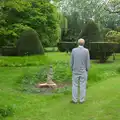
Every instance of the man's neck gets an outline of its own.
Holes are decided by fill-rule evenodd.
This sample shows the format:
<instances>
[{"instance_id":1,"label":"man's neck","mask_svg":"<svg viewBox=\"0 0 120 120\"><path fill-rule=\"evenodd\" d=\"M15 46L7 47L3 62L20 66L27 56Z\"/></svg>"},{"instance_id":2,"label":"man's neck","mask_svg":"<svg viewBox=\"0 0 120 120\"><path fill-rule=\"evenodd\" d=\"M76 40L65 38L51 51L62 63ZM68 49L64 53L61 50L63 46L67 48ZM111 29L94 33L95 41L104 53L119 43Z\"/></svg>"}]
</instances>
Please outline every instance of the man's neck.
<instances>
[{"instance_id":1,"label":"man's neck","mask_svg":"<svg viewBox=\"0 0 120 120\"><path fill-rule=\"evenodd\" d=\"M79 47L83 47L85 46L79 45Z\"/></svg>"}]
</instances>

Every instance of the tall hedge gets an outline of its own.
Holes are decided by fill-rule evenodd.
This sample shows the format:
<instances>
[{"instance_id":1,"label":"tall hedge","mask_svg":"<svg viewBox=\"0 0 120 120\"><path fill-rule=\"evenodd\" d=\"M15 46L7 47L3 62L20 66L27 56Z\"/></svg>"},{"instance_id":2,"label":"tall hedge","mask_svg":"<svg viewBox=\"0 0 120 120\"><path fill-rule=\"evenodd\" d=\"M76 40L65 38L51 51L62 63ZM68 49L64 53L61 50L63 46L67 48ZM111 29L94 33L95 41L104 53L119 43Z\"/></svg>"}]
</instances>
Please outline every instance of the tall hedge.
<instances>
[{"instance_id":1,"label":"tall hedge","mask_svg":"<svg viewBox=\"0 0 120 120\"><path fill-rule=\"evenodd\" d=\"M71 52L73 48L77 47L77 43L75 42L58 42L57 45L59 51L62 52Z\"/></svg>"},{"instance_id":2,"label":"tall hedge","mask_svg":"<svg viewBox=\"0 0 120 120\"><path fill-rule=\"evenodd\" d=\"M90 20L86 23L86 24L82 31L80 35L80 38L84 38L86 42L86 47L89 47L89 42L94 42L101 41L101 38L100 31L97 25L94 21Z\"/></svg>"},{"instance_id":3,"label":"tall hedge","mask_svg":"<svg viewBox=\"0 0 120 120\"><path fill-rule=\"evenodd\" d=\"M101 63L102 62L106 62L107 59L114 53L115 53L115 52L118 48L118 43L114 42L90 42L89 44L89 48L91 59L99 59Z\"/></svg>"},{"instance_id":4,"label":"tall hedge","mask_svg":"<svg viewBox=\"0 0 120 120\"><path fill-rule=\"evenodd\" d=\"M41 54L44 54L44 50L40 40L39 39L38 33L34 30L29 28L30 29L26 29L21 35L18 41L17 42L16 47L17 45L17 51L18 55L22 56L25 55Z\"/></svg>"}]
</instances>

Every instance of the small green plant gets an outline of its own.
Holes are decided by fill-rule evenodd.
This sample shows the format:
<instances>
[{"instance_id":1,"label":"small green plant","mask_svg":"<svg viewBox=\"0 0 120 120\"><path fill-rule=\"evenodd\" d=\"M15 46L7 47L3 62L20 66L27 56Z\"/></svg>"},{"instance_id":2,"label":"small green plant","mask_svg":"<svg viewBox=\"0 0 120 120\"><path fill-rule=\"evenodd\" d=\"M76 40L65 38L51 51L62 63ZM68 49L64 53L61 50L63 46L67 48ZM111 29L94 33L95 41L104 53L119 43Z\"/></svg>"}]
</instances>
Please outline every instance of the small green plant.
<instances>
[{"instance_id":1,"label":"small green plant","mask_svg":"<svg viewBox=\"0 0 120 120\"><path fill-rule=\"evenodd\" d=\"M18 89L21 91L25 91L34 92L32 91L33 89L36 90L34 88L36 87L34 86L40 82L46 82L47 80L47 75L48 67L44 66L43 66L38 69L34 71L26 71L25 73L25 70L21 76L20 76L16 82L17 85L18 83Z\"/></svg>"},{"instance_id":2,"label":"small green plant","mask_svg":"<svg viewBox=\"0 0 120 120\"><path fill-rule=\"evenodd\" d=\"M4 105L0 105L0 114L1 118L4 117L12 116L14 113L14 111L12 107L10 106Z\"/></svg>"},{"instance_id":3,"label":"small green plant","mask_svg":"<svg viewBox=\"0 0 120 120\"><path fill-rule=\"evenodd\" d=\"M71 86L64 86L66 87L58 88L59 89L55 92L58 93L64 93L62 94L67 95L71 93Z\"/></svg>"},{"instance_id":4,"label":"small green plant","mask_svg":"<svg viewBox=\"0 0 120 120\"><path fill-rule=\"evenodd\" d=\"M118 66L116 71L118 71L116 72L120 74L120 66Z\"/></svg>"}]
</instances>

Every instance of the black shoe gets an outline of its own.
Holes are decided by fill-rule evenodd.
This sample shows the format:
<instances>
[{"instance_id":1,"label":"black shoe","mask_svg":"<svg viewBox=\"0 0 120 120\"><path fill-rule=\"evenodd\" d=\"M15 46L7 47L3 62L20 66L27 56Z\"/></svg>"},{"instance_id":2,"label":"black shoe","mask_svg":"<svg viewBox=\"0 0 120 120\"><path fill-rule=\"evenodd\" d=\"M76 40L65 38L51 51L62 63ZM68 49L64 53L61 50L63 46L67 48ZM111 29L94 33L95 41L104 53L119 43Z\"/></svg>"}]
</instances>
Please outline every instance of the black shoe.
<instances>
[{"instance_id":1,"label":"black shoe","mask_svg":"<svg viewBox=\"0 0 120 120\"><path fill-rule=\"evenodd\" d=\"M77 104L77 102L71 101L70 102L70 103Z\"/></svg>"}]
</instances>

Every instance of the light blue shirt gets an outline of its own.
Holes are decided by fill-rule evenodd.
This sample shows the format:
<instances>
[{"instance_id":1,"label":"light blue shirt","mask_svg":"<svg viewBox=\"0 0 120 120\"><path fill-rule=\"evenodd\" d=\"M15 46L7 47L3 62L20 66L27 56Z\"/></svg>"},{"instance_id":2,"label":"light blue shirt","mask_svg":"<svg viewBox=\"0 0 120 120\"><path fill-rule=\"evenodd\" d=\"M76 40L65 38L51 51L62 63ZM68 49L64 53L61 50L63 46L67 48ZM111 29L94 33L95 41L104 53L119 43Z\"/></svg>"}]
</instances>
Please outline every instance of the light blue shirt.
<instances>
[{"instance_id":1,"label":"light blue shirt","mask_svg":"<svg viewBox=\"0 0 120 120\"><path fill-rule=\"evenodd\" d=\"M71 59L71 68L73 73L80 74L84 72L84 71L88 71L90 67L90 57L88 49L87 49L82 46L78 46L80 47L75 48L72 50Z\"/></svg>"}]
</instances>

